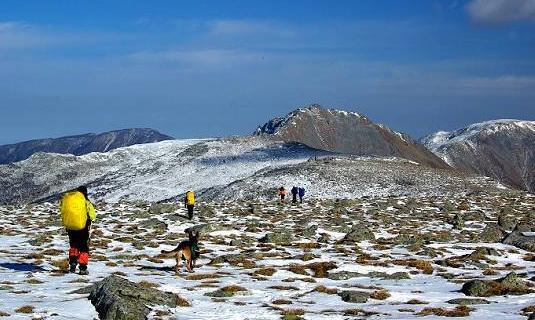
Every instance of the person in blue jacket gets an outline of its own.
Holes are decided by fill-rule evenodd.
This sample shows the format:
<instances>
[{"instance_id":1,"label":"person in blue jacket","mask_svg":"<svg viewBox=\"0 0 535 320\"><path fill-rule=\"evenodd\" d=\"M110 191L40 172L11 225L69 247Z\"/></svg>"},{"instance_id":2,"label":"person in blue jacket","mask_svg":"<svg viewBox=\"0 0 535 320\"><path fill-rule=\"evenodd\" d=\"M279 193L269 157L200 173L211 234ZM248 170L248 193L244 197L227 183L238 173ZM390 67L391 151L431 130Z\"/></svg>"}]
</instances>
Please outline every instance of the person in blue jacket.
<instances>
[{"instance_id":1,"label":"person in blue jacket","mask_svg":"<svg viewBox=\"0 0 535 320\"><path fill-rule=\"evenodd\" d=\"M300 201L301 204L303 202L304 194L305 196L305 191L304 187L299 187L298 189L298 193Z\"/></svg>"}]
</instances>

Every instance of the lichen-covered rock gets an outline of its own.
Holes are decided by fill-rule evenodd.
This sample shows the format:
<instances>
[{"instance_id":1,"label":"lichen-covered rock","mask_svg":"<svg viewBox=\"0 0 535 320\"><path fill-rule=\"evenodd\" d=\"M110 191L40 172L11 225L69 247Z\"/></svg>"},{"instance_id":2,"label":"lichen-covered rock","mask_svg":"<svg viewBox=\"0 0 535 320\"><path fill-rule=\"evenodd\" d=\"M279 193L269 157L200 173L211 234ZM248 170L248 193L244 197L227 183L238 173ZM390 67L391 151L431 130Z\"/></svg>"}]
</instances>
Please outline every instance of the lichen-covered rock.
<instances>
[{"instance_id":1,"label":"lichen-covered rock","mask_svg":"<svg viewBox=\"0 0 535 320\"><path fill-rule=\"evenodd\" d=\"M485 297L510 294L517 295L527 294L533 291L513 272L502 278L495 280L472 280L467 282L463 285L461 290L465 295L472 296Z\"/></svg>"},{"instance_id":2,"label":"lichen-covered rock","mask_svg":"<svg viewBox=\"0 0 535 320\"><path fill-rule=\"evenodd\" d=\"M498 227L494 224L488 224L479 235L479 240L482 242L486 242L490 243L501 242L504 236L504 232Z\"/></svg>"},{"instance_id":3,"label":"lichen-covered rock","mask_svg":"<svg viewBox=\"0 0 535 320\"><path fill-rule=\"evenodd\" d=\"M205 224L201 224L185 229L186 233L190 232L194 233L198 232L201 234L206 234L212 232L225 230L229 230L230 228L226 226L219 224L211 223L207 223Z\"/></svg>"},{"instance_id":4,"label":"lichen-covered rock","mask_svg":"<svg viewBox=\"0 0 535 320\"><path fill-rule=\"evenodd\" d=\"M266 235L259 239L259 242L264 243L286 244L288 244L292 242L294 238L292 233L290 230L282 229L283 230L279 230L272 232L266 234Z\"/></svg>"},{"instance_id":5,"label":"lichen-covered rock","mask_svg":"<svg viewBox=\"0 0 535 320\"><path fill-rule=\"evenodd\" d=\"M337 294L342 298L343 302L356 303L365 303L370 297L370 293L362 291L342 291Z\"/></svg>"},{"instance_id":6,"label":"lichen-covered rock","mask_svg":"<svg viewBox=\"0 0 535 320\"><path fill-rule=\"evenodd\" d=\"M518 228L512 232L508 235L507 235L503 241L504 244L509 244L528 251L535 252L535 233L528 231L523 232L518 230Z\"/></svg>"},{"instance_id":7,"label":"lichen-covered rock","mask_svg":"<svg viewBox=\"0 0 535 320\"><path fill-rule=\"evenodd\" d=\"M344 237L342 240L344 242L360 242L366 240L375 240L375 236L371 230L367 227L363 225L357 225L359 226L354 226Z\"/></svg>"},{"instance_id":8,"label":"lichen-covered rock","mask_svg":"<svg viewBox=\"0 0 535 320\"><path fill-rule=\"evenodd\" d=\"M117 276L111 275L90 287L90 291L89 298L95 307L100 319L107 320L145 320L150 311L150 306L157 305L165 305L172 308L189 305L187 301L173 293L165 292L152 288L146 288ZM75 293L82 293L89 291L87 288Z\"/></svg>"},{"instance_id":9,"label":"lichen-covered rock","mask_svg":"<svg viewBox=\"0 0 535 320\"><path fill-rule=\"evenodd\" d=\"M179 205L175 203L155 203L150 206L149 211L152 215L153 214L172 213L179 209Z\"/></svg>"},{"instance_id":10,"label":"lichen-covered rock","mask_svg":"<svg viewBox=\"0 0 535 320\"><path fill-rule=\"evenodd\" d=\"M508 216L504 214L500 214L498 217L498 226L504 230L513 230L515 227L517 223L516 219L514 217Z\"/></svg>"},{"instance_id":11,"label":"lichen-covered rock","mask_svg":"<svg viewBox=\"0 0 535 320\"><path fill-rule=\"evenodd\" d=\"M452 299L447 301L447 303L451 304L464 305L470 305L485 304L489 304L491 303L487 300L479 298L460 298L456 299Z\"/></svg>"}]
</instances>

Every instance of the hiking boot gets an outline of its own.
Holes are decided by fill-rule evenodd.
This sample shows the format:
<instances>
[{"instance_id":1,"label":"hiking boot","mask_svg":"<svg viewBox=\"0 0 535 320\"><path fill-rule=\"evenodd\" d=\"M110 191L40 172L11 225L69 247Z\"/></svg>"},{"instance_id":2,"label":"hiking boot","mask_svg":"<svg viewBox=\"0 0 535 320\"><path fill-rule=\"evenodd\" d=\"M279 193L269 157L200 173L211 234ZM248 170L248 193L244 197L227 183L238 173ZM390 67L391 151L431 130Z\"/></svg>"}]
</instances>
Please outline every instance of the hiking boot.
<instances>
[{"instance_id":1,"label":"hiking boot","mask_svg":"<svg viewBox=\"0 0 535 320\"><path fill-rule=\"evenodd\" d=\"M89 273L87 269L83 269L82 271L82 269L79 271L79 275L88 275Z\"/></svg>"},{"instance_id":2,"label":"hiking boot","mask_svg":"<svg viewBox=\"0 0 535 320\"><path fill-rule=\"evenodd\" d=\"M70 273L74 273L76 271L77 263L70 263L69 267L69 271Z\"/></svg>"}]
</instances>

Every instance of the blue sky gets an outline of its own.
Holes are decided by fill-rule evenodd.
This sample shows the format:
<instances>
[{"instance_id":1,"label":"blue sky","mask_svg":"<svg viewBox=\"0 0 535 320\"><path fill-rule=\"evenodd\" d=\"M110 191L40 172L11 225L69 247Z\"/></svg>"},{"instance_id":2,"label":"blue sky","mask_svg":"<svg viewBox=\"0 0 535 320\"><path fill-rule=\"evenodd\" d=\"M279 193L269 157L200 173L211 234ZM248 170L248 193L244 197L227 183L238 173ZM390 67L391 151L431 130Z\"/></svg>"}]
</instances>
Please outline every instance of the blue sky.
<instances>
[{"instance_id":1,"label":"blue sky","mask_svg":"<svg viewBox=\"0 0 535 320\"><path fill-rule=\"evenodd\" d=\"M0 4L0 144L32 139L134 127L151 127L179 138L224 136L250 133L260 124L275 116L281 116L298 107L312 103L363 113L372 119L417 138L437 130L451 130L474 122L498 118L535 119L535 0L352 1L17 1L3 0Z\"/></svg>"}]
</instances>

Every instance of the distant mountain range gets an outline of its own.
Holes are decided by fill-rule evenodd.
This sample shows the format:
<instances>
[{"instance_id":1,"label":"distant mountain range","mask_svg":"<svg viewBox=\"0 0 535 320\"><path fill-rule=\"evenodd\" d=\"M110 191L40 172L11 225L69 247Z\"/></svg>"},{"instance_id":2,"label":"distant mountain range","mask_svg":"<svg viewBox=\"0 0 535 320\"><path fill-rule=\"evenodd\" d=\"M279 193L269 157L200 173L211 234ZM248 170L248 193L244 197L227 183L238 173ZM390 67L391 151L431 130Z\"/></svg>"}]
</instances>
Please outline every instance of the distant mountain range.
<instances>
[{"instance_id":1,"label":"distant mountain range","mask_svg":"<svg viewBox=\"0 0 535 320\"><path fill-rule=\"evenodd\" d=\"M397 157L412 160L421 164L437 168L449 168L445 162L409 136L395 131L381 124L376 124L361 114L356 113L324 108L318 105L311 105L292 112L283 118L275 118L258 127L254 135L268 135L286 142L296 142L304 144L312 148L345 154L350 154L362 156Z\"/></svg>"},{"instance_id":2,"label":"distant mountain range","mask_svg":"<svg viewBox=\"0 0 535 320\"><path fill-rule=\"evenodd\" d=\"M331 198L350 198L368 196L407 195L405 196L506 192L512 191L498 184L496 180L517 188L534 191L535 123L531 121L499 120L477 124L452 132L439 132L422 139L425 146L406 135L374 123L363 115L311 105L294 111L283 118L275 118L259 127L252 136L230 138L160 141L173 139L150 129L131 129L61 138L38 140L0 147L1 162L10 164L0 166L0 203L24 203L54 199L63 192L82 184L89 185L92 199L108 201L134 200L159 201L179 198L188 189L194 190L205 200L223 200L273 198L278 187L305 186L308 197Z\"/></svg>"},{"instance_id":3,"label":"distant mountain range","mask_svg":"<svg viewBox=\"0 0 535 320\"><path fill-rule=\"evenodd\" d=\"M173 139L172 137L160 133L152 129L142 128L136 128L132 129L126 129L96 134L92 133L58 138L41 139L0 146L0 164L7 164L23 160L38 152L82 155L93 152L106 152L118 148L137 144L150 143Z\"/></svg>"},{"instance_id":4,"label":"distant mountain range","mask_svg":"<svg viewBox=\"0 0 535 320\"><path fill-rule=\"evenodd\" d=\"M422 139L422 143L453 167L469 172L484 175L521 189L535 192L535 121L527 121L503 119L473 124L467 127L451 132L440 131Z\"/></svg>"}]
</instances>

